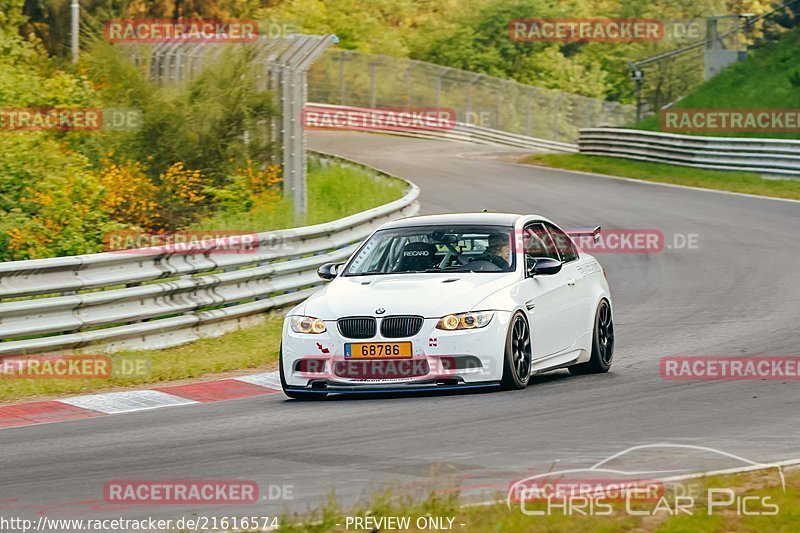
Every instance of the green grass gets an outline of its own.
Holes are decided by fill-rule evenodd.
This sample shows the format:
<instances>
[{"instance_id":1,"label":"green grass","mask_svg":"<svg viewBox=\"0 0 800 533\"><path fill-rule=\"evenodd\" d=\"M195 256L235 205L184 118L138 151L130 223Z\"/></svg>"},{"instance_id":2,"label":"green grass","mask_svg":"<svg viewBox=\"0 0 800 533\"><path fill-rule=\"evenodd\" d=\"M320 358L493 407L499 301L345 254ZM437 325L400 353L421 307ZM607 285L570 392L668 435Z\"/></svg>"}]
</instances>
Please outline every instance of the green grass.
<instances>
[{"instance_id":1,"label":"green grass","mask_svg":"<svg viewBox=\"0 0 800 533\"><path fill-rule=\"evenodd\" d=\"M789 199L800 199L800 180L766 179L754 173L734 171L716 171L659 163L637 161L618 158L577 154L547 154L526 156L520 162L529 164L632 178L655 182L666 183Z\"/></svg>"},{"instance_id":2,"label":"green grass","mask_svg":"<svg viewBox=\"0 0 800 533\"><path fill-rule=\"evenodd\" d=\"M0 401L4 402L31 399L38 396L45 396L92 392L115 387L138 386L185 379L243 369L260 368L277 361L280 342L283 315L278 313L267 314L263 323L227 334L223 337L202 339L187 345L160 350L127 351L106 354L101 350L83 350L93 355L109 355L112 369L118 370L128 363L128 367L139 361L145 371L137 373L131 372L126 375L113 375L109 378L83 379L35 379L1 378Z\"/></svg>"},{"instance_id":3,"label":"green grass","mask_svg":"<svg viewBox=\"0 0 800 533\"><path fill-rule=\"evenodd\" d=\"M324 167L312 162L309 166L307 181L308 205L307 217L301 225L309 225L332 221L355 213L379 206L401 198L406 192L407 184L399 179L378 175L374 172L359 167L334 164ZM194 229L223 230L266 231L295 227L292 205L290 199L283 199L276 204L255 207L251 212L219 213L193 226Z\"/></svg>"},{"instance_id":4,"label":"green grass","mask_svg":"<svg viewBox=\"0 0 800 533\"><path fill-rule=\"evenodd\" d=\"M779 41L770 43L752 51L747 59L732 66L699 87L675 104L673 108L800 108L800 64L797 60L800 56L800 28L785 33ZM800 132L751 132L719 133L697 133L698 135L750 137L800 138ZM639 129L659 131L659 115L654 115L635 126Z\"/></svg>"},{"instance_id":5,"label":"green grass","mask_svg":"<svg viewBox=\"0 0 800 533\"><path fill-rule=\"evenodd\" d=\"M346 529L346 517L410 517L411 528L401 530L410 532L429 531L415 527L416 518L428 516L453 518L453 530L467 533L530 532L584 532L595 533L635 531L639 533L695 533L758 532L762 531L791 532L800 531L800 471L786 472L786 494L782 489L775 469L766 471L682 482L684 494L689 493L685 487L694 487L694 502L686 507L692 514L679 514L671 515L660 506L661 511L655 512L657 502L635 503L633 509L648 512L653 516L632 516L625 511L625 501L612 503L612 512L607 516L565 516L563 511L556 511L544 516L526 516L516 507L509 509L504 502L485 506L462 507L457 493L437 491L431 488L414 496L387 488L367 502L345 510L337 503L333 494L314 511L301 515L284 515L280 522L280 530L285 532L336 533L355 530L352 524ZM749 504L749 510L770 510L762 502L779 505L778 514L773 516L738 516L735 505L726 508L716 507L710 515L707 509L708 488L733 489L737 497L755 497ZM665 503L675 509L675 493L668 485L665 489ZM545 509L544 505L531 505L531 508Z\"/></svg>"}]
</instances>

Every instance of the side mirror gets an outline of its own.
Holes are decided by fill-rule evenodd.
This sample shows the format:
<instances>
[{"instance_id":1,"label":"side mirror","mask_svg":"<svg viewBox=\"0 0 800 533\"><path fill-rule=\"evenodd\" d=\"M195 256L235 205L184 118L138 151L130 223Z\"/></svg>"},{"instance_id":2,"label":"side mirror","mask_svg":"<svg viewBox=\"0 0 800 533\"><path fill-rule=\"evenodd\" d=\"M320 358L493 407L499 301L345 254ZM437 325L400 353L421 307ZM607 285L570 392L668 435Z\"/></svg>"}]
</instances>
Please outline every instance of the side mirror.
<instances>
[{"instance_id":1,"label":"side mirror","mask_svg":"<svg viewBox=\"0 0 800 533\"><path fill-rule=\"evenodd\" d=\"M339 272L344 263L326 263L318 268L317 273L320 278L324 280L331 280L335 278Z\"/></svg>"},{"instance_id":2,"label":"side mirror","mask_svg":"<svg viewBox=\"0 0 800 533\"><path fill-rule=\"evenodd\" d=\"M528 272L528 276L543 275L551 275L556 274L562 269L562 262L552 258L537 258Z\"/></svg>"}]
</instances>

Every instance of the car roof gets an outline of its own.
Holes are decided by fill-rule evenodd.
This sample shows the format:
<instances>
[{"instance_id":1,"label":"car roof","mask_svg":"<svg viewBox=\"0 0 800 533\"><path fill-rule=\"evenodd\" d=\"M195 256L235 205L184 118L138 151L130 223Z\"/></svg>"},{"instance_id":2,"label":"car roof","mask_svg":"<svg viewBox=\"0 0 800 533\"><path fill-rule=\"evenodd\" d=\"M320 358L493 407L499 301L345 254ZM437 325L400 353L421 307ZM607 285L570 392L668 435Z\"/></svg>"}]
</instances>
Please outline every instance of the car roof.
<instances>
[{"instance_id":1,"label":"car roof","mask_svg":"<svg viewBox=\"0 0 800 533\"><path fill-rule=\"evenodd\" d=\"M506 226L513 227L518 219L523 216L519 214L479 212L480 213L458 213L435 215L429 215L410 217L401 219L386 223L381 229L433 225L470 224L487 225Z\"/></svg>"}]
</instances>

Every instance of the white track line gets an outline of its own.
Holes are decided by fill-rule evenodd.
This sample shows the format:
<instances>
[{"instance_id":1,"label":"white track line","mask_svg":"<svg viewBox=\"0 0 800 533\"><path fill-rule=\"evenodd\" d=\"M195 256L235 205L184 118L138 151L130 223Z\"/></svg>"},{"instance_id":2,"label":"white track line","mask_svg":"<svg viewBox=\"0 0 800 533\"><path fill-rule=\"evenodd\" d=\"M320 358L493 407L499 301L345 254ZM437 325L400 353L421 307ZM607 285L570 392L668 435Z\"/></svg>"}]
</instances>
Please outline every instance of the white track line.
<instances>
[{"instance_id":1,"label":"white track line","mask_svg":"<svg viewBox=\"0 0 800 533\"><path fill-rule=\"evenodd\" d=\"M530 164L510 162L511 164L528 168L533 168L584 175L593 177L623 181L652 185L676 188L715 193L745 197L768 200L795 203L800 203L800 200L766 196L744 193L690 186L644 180L590 172L584 171L574 170Z\"/></svg>"},{"instance_id":2,"label":"white track line","mask_svg":"<svg viewBox=\"0 0 800 533\"><path fill-rule=\"evenodd\" d=\"M270 372L268 373L263 373L243 376L232 378L241 381L255 385L272 389L280 390L281 388L279 373L277 372Z\"/></svg>"}]
</instances>

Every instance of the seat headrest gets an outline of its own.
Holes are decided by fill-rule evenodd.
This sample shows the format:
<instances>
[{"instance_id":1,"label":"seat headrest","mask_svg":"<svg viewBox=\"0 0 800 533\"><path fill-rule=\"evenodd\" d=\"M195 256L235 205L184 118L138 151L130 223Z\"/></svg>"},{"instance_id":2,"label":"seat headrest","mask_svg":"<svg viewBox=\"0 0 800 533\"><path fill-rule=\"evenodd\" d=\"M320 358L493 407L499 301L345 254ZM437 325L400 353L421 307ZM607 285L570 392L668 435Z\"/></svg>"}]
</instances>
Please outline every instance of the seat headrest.
<instances>
[{"instance_id":1,"label":"seat headrest","mask_svg":"<svg viewBox=\"0 0 800 533\"><path fill-rule=\"evenodd\" d=\"M412 271L429 269L433 267L437 250L435 245L423 242L413 242L405 245L401 253L401 259L399 267L399 271Z\"/></svg>"}]
</instances>

